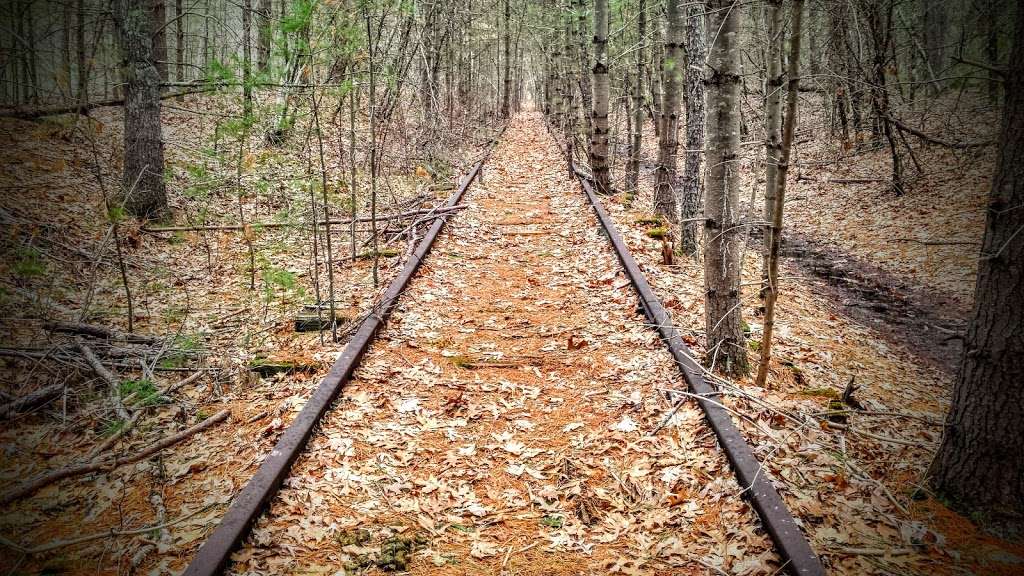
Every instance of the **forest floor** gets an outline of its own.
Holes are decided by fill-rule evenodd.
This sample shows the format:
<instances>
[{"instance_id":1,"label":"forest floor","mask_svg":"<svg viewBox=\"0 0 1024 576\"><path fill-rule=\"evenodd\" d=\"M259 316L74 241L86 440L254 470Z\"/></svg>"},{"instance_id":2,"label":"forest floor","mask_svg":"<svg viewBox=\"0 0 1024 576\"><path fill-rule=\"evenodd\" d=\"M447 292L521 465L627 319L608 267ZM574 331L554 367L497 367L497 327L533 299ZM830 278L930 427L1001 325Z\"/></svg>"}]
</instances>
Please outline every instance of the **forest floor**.
<instances>
[{"instance_id":1,"label":"forest floor","mask_svg":"<svg viewBox=\"0 0 1024 576\"><path fill-rule=\"evenodd\" d=\"M774 574L777 560L695 404L685 402L663 429L651 434L672 410L664 392L685 387L667 352L635 309L635 296L537 113L515 118L465 201L469 208L450 219L430 257L274 502L236 558L236 571L329 575L347 564L397 563L399 554L413 574L684 573ZM219 370L177 390L173 404L151 406L127 453L228 408L231 418L154 459L50 486L1 510L0 534L24 545L94 533L101 537L26 559L4 553L0 568L31 573L175 572L181 569L295 414L341 346L292 332L289 315L302 300L291 286L269 284L268 296L253 308L245 246L234 233L160 238L142 234L130 258L137 276L155 262L166 268L164 288L146 283L144 331L179 325L183 334L203 334L204 364ZM756 389L748 380L721 383L726 403L780 491L832 571L845 574L1013 574L1024 564L1024 549L984 535L920 490L948 402L951 376L848 314L842 303L797 279L783 285L770 389ZM613 197L606 204L642 267L694 351L703 352L702 265L683 259L663 264L660 241L650 237L648 189L628 209ZM21 417L2 434L7 450L0 492L44 471L77 461L102 437L103 414L62 420L59 406ZM32 172L39 223L49 202L66 201L60 222L82 238L101 239L105 227L79 231L98 198L75 205L76 195L45 187L54 160L26 147L21 168ZM260 253L310 291L301 242L267 231L258 236ZM337 264L348 275L336 280L354 315L375 297L366 260ZM271 353L310 366L309 372L259 378L246 368L252 358ZM753 338L757 336L757 254L750 249L745 262L744 312ZM851 378L860 386L855 396L866 410L846 413L844 424L829 423L828 413ZM4 393L21 393L33 379L11 359ZM103 267L102 301L112 306L119 289L114 267ZM97 391L72 393L63 406L95 407ZM74 294L50 292L48 302L77 304ZM235 204L228 198L210 208L229 215ZM25 333L29 330L13 316L4 321ZM178 380L173 371L157 384L173 386ZM4 183L27 185L20 172ZM168 296L168 288L188 293L188 299ZM192 262L192 273L178 271L181 262ZM37 381L47 367L32 364Z\"/></svg>"}]
</instances>

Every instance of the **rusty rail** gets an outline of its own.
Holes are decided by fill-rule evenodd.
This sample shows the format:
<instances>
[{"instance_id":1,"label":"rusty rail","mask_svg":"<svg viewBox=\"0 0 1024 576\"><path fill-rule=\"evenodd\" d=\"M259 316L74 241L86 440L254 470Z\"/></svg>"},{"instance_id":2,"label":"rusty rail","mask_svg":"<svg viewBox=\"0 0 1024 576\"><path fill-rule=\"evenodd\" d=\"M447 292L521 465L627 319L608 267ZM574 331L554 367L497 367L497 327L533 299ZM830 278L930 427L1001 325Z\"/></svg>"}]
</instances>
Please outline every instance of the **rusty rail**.
<instances>
[{"instance_id":1,"label":"rusty rail","mask_svg":"<svg viewBox=\"0 0 1024 576\"><path fill-rule=\"evenodd\" d=\"M607 212L596 195L586 173L573 164L571 168L581 185L638 296L647 318L655 326L669 349L687 384L697 400L728 459L740 485L752 503L784 563L787 571L794 576L816 576L825 574L824 568L774 486L763 471L760 463L724 408L718 403L708 399L719 391L704 379L702 367L698 364L675 328L668 313L652 289Z\"/></svg>"},{"instance_id":2,"label":"rusty rail","mask_svg":"<svg viewBox=\"0 0 1024 576\"><path fill-rule=\"evenodd\" d=\"M215 530L203 544L185 571L184 576L213 576L221 573L227 566L231 554L249 532L252 525L289 473L292 465L304 448L314 429L349 380L379 330L397 305L398 299L418 269L447 219L443 217L434 222L398 275L392 281L373 312L362 321L351 339L296 418L282 434L255 474L232 502ZM450 208L459 203L469 186L478 176L493 146L501 136L500 132L484 156L476 162L456 191L449 198L444 207Z\"/></svg>"}]
</instances>

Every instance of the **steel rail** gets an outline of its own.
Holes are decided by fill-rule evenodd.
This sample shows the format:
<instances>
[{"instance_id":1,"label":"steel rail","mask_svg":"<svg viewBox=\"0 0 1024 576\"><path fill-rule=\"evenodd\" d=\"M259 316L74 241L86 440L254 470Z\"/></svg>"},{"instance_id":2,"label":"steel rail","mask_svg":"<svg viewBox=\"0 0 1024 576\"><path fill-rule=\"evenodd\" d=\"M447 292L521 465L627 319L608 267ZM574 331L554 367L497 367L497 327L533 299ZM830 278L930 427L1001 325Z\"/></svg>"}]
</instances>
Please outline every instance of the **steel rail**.
<instances>
[{"instance_id":1,"label":"steel rail","mask_svg":"<svg viewBox=\"0 0 1024 576\"><path fill-rule=\"evenodd\" d=\"M703 368L699 365L675 328L667 311L652 289L607 212L602 205L586 174L573 163L571 167L634 288L647 318L657 329L672 355L691 391L695 396L729 461L744 495L748 495L788 572L795 576L817 576L826 574L823 565L792 516L784 502L724 407L706 397L716 395L719 390L704 379Z\"/></svg>"},{"instance_id":2,"label":"steel rail","mask_svg":"<svg viewBox=\"0 0 1024 576\"><path fill-rule=\"evenodd\" d=\"M288 475L292 465L303 450L314 429L351 377L379 330L397 305L399 297L415 274L446 221L446 217L439 217L432 225L398 275L393 279L380 301L361 323L353 336L296 418L281 435L254 475L242 490L232 501L216 529L203 544L183 574L187 576L214 576L222 573L229 563L231 554L249 532L253 524ZM504 132L503 127L485 155L477 161L444 206L450 208L459 203L469 186L479 175L495 144Z\"/></svg>"}]
</instances>

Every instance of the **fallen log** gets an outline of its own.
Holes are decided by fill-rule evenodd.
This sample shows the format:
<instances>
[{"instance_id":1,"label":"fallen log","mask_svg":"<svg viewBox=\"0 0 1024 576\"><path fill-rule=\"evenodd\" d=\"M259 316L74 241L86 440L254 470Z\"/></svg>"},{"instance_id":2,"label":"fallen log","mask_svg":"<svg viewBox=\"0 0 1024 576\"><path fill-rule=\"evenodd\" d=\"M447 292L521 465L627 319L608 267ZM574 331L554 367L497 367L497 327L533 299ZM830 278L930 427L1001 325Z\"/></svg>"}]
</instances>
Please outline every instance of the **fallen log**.
<instances>
[{"instance_id":1,"label":"fallen log","mask_svg":"<svg viewBox=\"0 0 1024 576\"><path fill-rule=\"evenodd\" d=\"M185 430L165 438L134 454L123 456L101 461L70 466L47 473L30 480L0 496L0 506L4 506L14 501L29 495L49 485L64 479L80 476L95 472L109 472L121 466L138 462L146 458L178 443L226 419L230 414L230 410L225 409Z\"/></svg>"},{"instance_id":2,"label":"fallen log","mask_svg":"<svg viewBox=\"0 0 1024 576\"><path fill-rule=\"evenodd\" d=\"M1 406L0 407L0 418L8 419L20 412L24 410L33 408L42 404L61 394L64 389L64 383L60 383L51 385L19 398L17 398Z\"/></svg>"},{"instance_id":3,"label":"fallen log","mask_svg":"<svg viewBox=\"0 0 1024 576\"><path fill-rule=\"evenodd\" d=\"M110 389L111 398L118 417L124 421L128 421L132 419L132 415L128 412L123 403L121 395L121 382L119 378L104 366L95 354L80 338L76 338L76 343L85 358L96 374L106 381Z\"/></svg>"},{"instance_id":4,"label":"fallen log","mask_svg":"<svg viewBox=\"0 0 1024 576\"><path fill-rule=\"evenodd\" d=\"M87 336L98 339L119 340L127 342L145 344L154 344L160 342L162 339L158 337L118 331L118 330L102 326L80 323L48 322L42 326L49 332L72 334Z\"/></svg>"}]
</instances>

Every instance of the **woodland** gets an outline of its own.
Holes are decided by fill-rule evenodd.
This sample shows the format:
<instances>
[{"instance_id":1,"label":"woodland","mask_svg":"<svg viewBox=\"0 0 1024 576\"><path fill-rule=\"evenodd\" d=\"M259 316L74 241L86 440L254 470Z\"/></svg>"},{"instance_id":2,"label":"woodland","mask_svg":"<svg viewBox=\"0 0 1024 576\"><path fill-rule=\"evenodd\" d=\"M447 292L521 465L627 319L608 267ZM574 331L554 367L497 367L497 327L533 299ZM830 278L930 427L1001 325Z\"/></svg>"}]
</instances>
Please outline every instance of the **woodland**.
<instances>
[{"instance_id":1,"label":"woodland","mask_svg":"<svg viewBox=\"0 0 1024 576\"><path fill-rule=\"evenodd\" d=\"M1024 8L1010 0L7 0L0 10L0 574L505 574L748 575L805 574L1012 575L1024 572Z\"/></svg>"}]
</instances>

